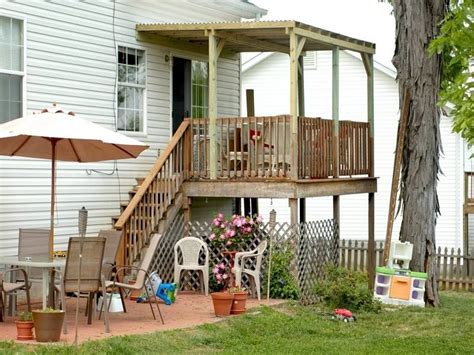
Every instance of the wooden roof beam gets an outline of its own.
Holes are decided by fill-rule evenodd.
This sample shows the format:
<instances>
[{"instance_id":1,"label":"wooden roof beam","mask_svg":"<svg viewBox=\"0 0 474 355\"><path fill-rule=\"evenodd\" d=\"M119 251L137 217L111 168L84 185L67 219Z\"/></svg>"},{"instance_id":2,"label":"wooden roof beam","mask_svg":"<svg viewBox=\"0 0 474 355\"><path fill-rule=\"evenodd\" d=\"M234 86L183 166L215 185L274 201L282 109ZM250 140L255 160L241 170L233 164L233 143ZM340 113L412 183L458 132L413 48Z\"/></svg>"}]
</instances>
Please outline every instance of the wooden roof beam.
<instances>
[{"instance_id":1,"label":"wooden roof beam","mask_svg":"<svg viewBox=\"0 0 474 355\"><path fill-rule=\"evenodd\" d=\"M224 31L217 30L215 33L217 37L223 38L229 42L248 46L254 48L258 51L289 53L289 47L268 41L261 40L244 35L240 34L235 34Z\"/></svg>"},{"instance_id":2,"label":"wooden roof beam","mask_svg":"<svg viewBox=\"0 0 474 355\"><path fill-rule=\"evenodd\" d=\"M375 48L371 48L358 43L354 43L326 35L308 30L300 28L295 28L294 30L297 35L301 36L323 43L336 46L345 49L352 50L361 53L375 54Z\"/></svg>"}]
</instances>

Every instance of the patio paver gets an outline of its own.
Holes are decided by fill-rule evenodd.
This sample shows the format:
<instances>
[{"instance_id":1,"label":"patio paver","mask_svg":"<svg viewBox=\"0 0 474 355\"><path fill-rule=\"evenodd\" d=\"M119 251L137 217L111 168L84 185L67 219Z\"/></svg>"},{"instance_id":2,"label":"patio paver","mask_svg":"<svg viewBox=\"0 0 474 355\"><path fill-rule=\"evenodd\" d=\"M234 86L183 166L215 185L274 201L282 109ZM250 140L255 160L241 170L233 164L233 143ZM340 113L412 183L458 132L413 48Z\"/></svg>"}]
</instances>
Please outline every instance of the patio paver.
<instances>
[{"instance_id":1,"label":"patio paver","mask_svg":"<svg viewBox=\"0 0 474 355\"><path fill-rule=\"evenodd\" d=\"M90 340L96 340L111 336L138 334L150 333L160 331L193 327L201 324L219 322L222 318L215 317L213 310L211 297L200 294L188 293L183 292L178 295L175 303L170 306L159 303L165 323L163 326L159 320L154 321L148 303L139 303L126 299L127 313L110 313L110 327L112 331L108 334L104 333L104 325L103 320L94 319L91 325L87 325L87 317L84 316L86 299L81 299L80 306L79 327L78 334L79 342ZM66 316L69 334L61 336L61 343L70 343L74 341L75 298L71 298L66 301L68 312ZM6 322L0 324L0 340L16 340L16 329L13 317L7 317ZM248 299L247 308L255 307L261 304L270 306L283 303L283 300L271 300L268 304L266 300ZM33 340L28 342L22 341L21 343L41 344Z\"/></svg>"}]
</instances>

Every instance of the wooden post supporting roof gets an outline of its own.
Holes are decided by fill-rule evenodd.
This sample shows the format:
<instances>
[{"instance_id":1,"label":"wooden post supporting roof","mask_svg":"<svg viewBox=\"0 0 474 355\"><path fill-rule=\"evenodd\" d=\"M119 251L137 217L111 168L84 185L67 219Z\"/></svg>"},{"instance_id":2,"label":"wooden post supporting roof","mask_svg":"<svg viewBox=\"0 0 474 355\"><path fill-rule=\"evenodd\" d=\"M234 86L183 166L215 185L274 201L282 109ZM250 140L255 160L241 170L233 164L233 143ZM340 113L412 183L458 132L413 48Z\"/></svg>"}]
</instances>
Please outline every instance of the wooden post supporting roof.
<instances>
[{"instance_id":1,"label":"wooden post supporting roof","mask_svg":"<svg viewBox=\"0 0 474 355\"><path fill-rule=\"evenodd\" d=\"M339 175L340 165L339 160L340 156L339 151L340 146L339 145L339 47L335 46L332 50L332 113L333 143L332 147L333 155L333 177L338 179ZM333 198L333 218L336 224L337 231L337 235L339 235L340 225L340 196L336 195Z\"/></svg>"},{"instance_id":2,"label":"wooden post supporting roof","mask_svg":"<svg viewBox=\"0 0 474 355\"><path fill-rule=\"evenodd\" d=\"M223 47L219 47L217 38L216 38L214 29L209 31L207 31L209 47L209 88L208 109L209 119L210 152L209 155L210 179L217 179L217 61L219 53Z\"/></svg>"},{"instance_id":3,"label":"wooden post supporting roof","mask_svg":"<svg viewBox=\"0 0 474 355\"><path fill-rule=\"evenodd\" d=\"M373 54L361 53L363 62L367 76L367 111L369 127L369 177L374 177L374 77ZM375 238L374 234L375 206L375 197L374 193L369 193L368 200L368 245L368 266L369 288L373 289L375 273Z\"/></svg>"}]
</instances>

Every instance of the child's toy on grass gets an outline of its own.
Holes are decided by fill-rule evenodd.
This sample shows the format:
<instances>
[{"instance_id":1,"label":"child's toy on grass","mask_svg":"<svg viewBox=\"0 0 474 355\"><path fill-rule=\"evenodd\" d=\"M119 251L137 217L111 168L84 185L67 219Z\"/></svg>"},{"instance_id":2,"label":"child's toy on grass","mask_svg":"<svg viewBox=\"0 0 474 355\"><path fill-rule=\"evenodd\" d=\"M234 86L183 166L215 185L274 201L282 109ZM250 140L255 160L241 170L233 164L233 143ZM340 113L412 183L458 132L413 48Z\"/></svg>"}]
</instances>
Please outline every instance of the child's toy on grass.
<instances>
[{"instance_id":1,"label":"child's toy on grass","mask_svg":"<svg viewBox=\"0 0 474 355\"><path fill-rule=\"evenodd\" d=\"M335 309L333 313L332 318L334 320L341 320L346 323L356 321L356 318L354 314L350 311L346 309Z\"/></svg>"}]
</instances>

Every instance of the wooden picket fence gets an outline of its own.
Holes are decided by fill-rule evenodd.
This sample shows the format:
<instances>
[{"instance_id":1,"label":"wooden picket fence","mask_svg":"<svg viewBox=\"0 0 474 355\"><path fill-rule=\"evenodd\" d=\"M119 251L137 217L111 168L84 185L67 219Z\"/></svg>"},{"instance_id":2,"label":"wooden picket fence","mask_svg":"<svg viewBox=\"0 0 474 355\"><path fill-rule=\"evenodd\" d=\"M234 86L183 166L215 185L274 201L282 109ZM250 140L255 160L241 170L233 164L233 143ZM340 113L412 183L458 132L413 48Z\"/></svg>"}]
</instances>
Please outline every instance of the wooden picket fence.
<instances>
[{"instance_id":1,"label":"wooden picket fence","mask_svg":"<svg viewBox=\"0 0 474 355\"><path fill-rule=\"evenodd\" d=\"M474 288L474 255L465 255L461 253L461 249L438 247L437 255L438 273L438 283L441 290L466 290ZM339 257L340 265L348 269L358 271L367 271L368 242L359 240L341 240L339 246ZM383 254L384 242L375 242L376 266L381 266L383 263Z\"/></svg>"}]
</instances>

